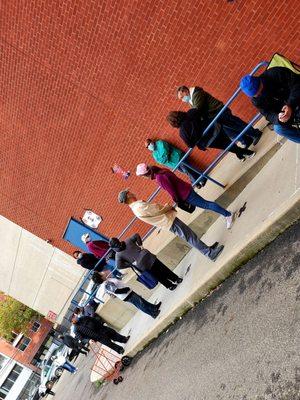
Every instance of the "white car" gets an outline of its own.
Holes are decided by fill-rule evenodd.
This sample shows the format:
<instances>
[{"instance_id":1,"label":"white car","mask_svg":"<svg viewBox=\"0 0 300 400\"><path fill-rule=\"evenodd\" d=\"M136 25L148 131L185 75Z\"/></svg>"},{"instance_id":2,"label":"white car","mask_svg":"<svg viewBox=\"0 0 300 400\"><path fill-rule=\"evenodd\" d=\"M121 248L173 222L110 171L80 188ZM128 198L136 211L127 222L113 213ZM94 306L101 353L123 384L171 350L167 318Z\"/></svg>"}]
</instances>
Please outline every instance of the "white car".
<instances>
[{"instance_id":1,"label":"white car","mask_svg":"<svg viewBox=\"0 0 300 400\"><path fill-rule=\"evenodd\" d=\"M39 387L39 393L42 394L48 389L52 389L55 382L59 379L62 374L64 370L61 366L56 365L52 359L53 356L57 357L60 356L68 357L71 351L68 347L64 345L59 345L53 352L48 355L47 359L44 359L41 365L41 383Z\"/></svg>"}]
</instances>

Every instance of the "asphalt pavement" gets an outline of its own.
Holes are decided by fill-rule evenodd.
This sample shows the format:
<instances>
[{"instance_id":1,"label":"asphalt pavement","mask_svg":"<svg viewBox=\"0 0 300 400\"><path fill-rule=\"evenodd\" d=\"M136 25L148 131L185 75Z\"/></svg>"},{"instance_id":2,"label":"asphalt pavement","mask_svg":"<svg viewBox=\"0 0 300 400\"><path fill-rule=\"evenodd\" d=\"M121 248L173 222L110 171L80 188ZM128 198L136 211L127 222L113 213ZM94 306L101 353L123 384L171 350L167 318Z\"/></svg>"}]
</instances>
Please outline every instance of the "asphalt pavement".
<instances>
[{"instance_id":1,"label":"asphalt pavement","mask_svg":"<svg viewBox=\"0 0 300 400\"><path fill-rule=\"evenodd\" d=\"M299 337L300 321L300 223L290 228L223 283L204 300L187 313L134 359L132 365L124 372L124 381L117 386L110 383L99 389L89 379L94 357L91 353L87 358L80 356L76 363L79 369L78 373L72 377L66 371L54 389L57 400L80 400L84 399L99 400L216 400L266 400L270 399L283 400L300 400L300 341Z\"/></svg>"}]
</instances>

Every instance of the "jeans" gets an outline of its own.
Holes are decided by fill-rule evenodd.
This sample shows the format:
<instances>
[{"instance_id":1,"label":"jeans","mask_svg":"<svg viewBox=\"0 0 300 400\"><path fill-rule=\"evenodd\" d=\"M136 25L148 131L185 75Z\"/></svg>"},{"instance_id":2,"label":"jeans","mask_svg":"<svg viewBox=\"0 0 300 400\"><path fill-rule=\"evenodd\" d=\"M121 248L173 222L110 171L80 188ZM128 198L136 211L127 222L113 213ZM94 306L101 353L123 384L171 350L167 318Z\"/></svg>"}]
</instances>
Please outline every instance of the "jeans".
<instances>
[{"instance_id":1,"label":"jeans","mask_svg":"<svg viewBox=\"0 0 300 400\"><path fill-rule=\"evenodd\" d=\"M231 215L231 213L216 203L211 201L208 201L204 199L193 190L192 189L189 195L185 201L188 203L200 208L207 209L215 212L224 216L225 217L227 217Z\"/></svg>"},{"instance_id":2,"label":"jeans","mask_svg":"<svg viewBox=\"0 0 300 400\"><path fill-rule=\"evenodd\" d=\"M292 126L277 124L275 124L274 127L274 131L278 134L287 138L287 139L297 143L300 143L300 129L292 127Z\"/></svg>"},{"instance_id":3,"label":"jeans","mask_svg":"<svg viewBox=\"0 0 300 400\"><path fill-rule=\"evenodd\" d=\"M176 217L174 220L170 230L173 233L177 236L186 241L191 246L195 248L200 251L203 255L208 256L210 252L210 247L208 246L198 238L194 231L193 231L182 221Z\"/></svg>"},{"instance_id":4,"label":"jeans","mask_svg":"<svg viewBox=\"0 0 300 400\"><path fill-rule=\"evenodd\" d=\"M225 132L228 137L233 140L244 130L247 125L245 122L238 117L232 114L230 109L226 109L217 121L222 125ZM250 127L240 140L242 142L246 144L246 145L250 145L253 140L257 137L260 131L251 127Z\"/></svg>"},{"instance_id":5,"label":"jeans","mask_svg":"<svg viewBox=\"0 0 300 400\"><path fill-rule=\"evenodd\" d=\"M73 373L76 371L76 367L72 365L72 364L67 361L61 366L68 371L68 372Z\"/></svg>"},{"instance_id":6,"label":"jeans","mask_svg":"<svg viewBox=\"0 0 300 400\"><path fill-rule=\"evenodd\" d=\"M136 293L135 292L131 292L124 300L124 301L129 302L135 306L137 308L143 312L153 317L157 314L157 306L149 302Z\"/></svg>"}]
</instances>

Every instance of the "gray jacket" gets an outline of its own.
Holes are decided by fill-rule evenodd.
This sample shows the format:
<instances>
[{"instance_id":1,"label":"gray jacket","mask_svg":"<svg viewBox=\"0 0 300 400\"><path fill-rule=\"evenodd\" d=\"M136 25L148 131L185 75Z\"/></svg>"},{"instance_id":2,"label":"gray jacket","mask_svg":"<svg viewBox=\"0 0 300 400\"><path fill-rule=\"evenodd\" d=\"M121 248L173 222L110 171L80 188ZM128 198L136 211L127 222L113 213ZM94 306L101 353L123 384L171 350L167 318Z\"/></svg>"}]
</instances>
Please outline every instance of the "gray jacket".
<instances>
[{"instance_id":1,"label":"gray jacket","mask_svg":"<svg viewBox=\"0 0 300 400\"><path fill-rule=\"evenodd\" d=\"M129 268L133 267L142 272L147 270L151 270L151 269L157 258L154 254L145 249L141 248L142 244L142 240L139 234L135 234L125 240L126 248L120 252L116 252L116 265L118 269L122 269Z\"/></svg>"}]
</instances>

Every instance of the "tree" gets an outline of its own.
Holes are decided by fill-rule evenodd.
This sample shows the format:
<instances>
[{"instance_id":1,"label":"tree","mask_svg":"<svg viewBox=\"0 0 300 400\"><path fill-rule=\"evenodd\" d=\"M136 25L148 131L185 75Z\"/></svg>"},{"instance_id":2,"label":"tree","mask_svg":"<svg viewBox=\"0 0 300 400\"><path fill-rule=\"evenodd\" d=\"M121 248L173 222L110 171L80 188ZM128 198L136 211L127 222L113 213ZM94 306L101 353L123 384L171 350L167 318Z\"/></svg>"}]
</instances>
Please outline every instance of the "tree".
<instances>
[{"instance_id":1,"label":"tree","mask_svg":"<svg viewBox=\"0 0 300 400\"><path fill-rule=\"evenodd\" d=\"M40 314L18 301L9 296L5 296L5 297L0 303L0 337L10 341L13 337L12 332L19 333L26 333L29 327L30 322L34 319L38 319L40 316Z\"/></svg>"}]
</instances>

